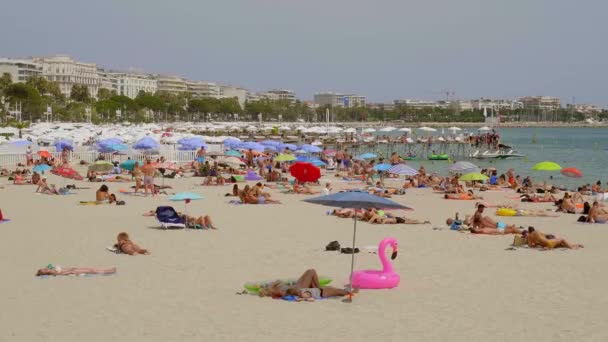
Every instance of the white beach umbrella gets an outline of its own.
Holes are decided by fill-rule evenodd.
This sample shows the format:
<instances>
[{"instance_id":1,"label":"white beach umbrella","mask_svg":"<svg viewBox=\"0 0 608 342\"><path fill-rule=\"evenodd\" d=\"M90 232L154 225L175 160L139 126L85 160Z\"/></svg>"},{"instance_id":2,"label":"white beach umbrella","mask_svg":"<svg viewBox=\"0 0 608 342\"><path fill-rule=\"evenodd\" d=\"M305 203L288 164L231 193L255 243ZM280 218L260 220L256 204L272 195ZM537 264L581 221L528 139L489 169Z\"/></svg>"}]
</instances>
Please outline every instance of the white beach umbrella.
<instances>
[{"instance_id":1,"label":"white beach umbrella","mask_svg":"<svg viewBox=\"0 0 608 342\"><path fill-rule=\"evenodd\" d=\"M288 131L292 129L288 126L284 126L286 125L279 127L279 129L283 131Z\"/></svg>"},{"instance_id":2,"label":"white beach umbrella","mask_svg":"<svg viewBox=\"0 0 608 342\"><path fill-rule=\"evenodd\" d=\"M448 130L456 132L457 131L461 131L462 129L458 127L452 126L453 127L449 127Z\"/></svg>"},{"instance_id":3,"label":"white beach umbrella","mask_svg":"<svg viewBox=\"0 0 608 342\"><path fill-rule=\"evenodd\" d=\"M381 132L391 132L397 129L398 128L392 127L388 126L390 127L386 127L379 130Z\"/></svg>"},{"instance_id":4,"label":"white beach umbrella","mask_svg":"<svg viewBox=\"0 0 608 342\"><path fill-rule=\"evenodd\" d=\"M405 128L401 128L397 131L404 132L410 132L412 131L411 128L403 127Z\"/></svg>"},{"instance_id":5,"label":"white beach umbrella","mask_svg":"<svg viewBox=\"0 0 608 342\"><path fill-rule=\"evenodd\" d=\"M371 128L367 128L363 129L363 131L361 132L366 133L376 132L376 129L369 127Z\"/></svg>"},{"instance_id":6,"label":"white beach umbrella","mask_svg":"<svg viewBox=\"0 0 608 342\"><path fill-rule=\"evenodd\" d=\"M427 132L436 132L437 130L433 128L424 126L424 127L417 128L419 129L419 130Z\"/></svg>"},{"instance_id":7,"label":"white beach umbrella","mask_svg":"<svg viewBox=\"0 0 608 342\"><path fill-rule=\"evenodd\" d=\"M350 128L343 130L343 133L356 133L356 129L351 127L352 128Z\"/></svg>"},{"instance_id":8,"label":"white beach umbrella","mask_svg":"<svg viewBox=\"0 0 608 342\"><path fill-rule=\"evenodd\" d=\"M480 128L477 130L482 131L489 131L492 129L486 126L485 126Z\"/></svg>"},{"instance_id":9,"label":"white beach umbrella","mask_svg":"<svg viewBox=\"0 0 608 342\"><path fill-rule=\"evenodd\" d=\"M305 129L307 128L301 125L297 127L296 130L301 131L307 130Z\"/></svg>"}]
</instances>

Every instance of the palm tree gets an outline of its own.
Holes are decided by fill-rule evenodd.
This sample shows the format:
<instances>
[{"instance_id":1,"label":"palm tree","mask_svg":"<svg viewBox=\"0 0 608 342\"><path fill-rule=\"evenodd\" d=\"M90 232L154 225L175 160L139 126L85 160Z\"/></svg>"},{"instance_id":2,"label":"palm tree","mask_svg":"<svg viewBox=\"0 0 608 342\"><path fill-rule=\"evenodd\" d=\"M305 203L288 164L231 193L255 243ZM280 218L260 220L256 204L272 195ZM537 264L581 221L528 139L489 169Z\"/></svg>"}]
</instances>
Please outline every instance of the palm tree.
<instances>
[{"instance_id":1,"label":"palm tree","mask_svg":"<svg viewBox=\"0 0 608 342\"><path fill-rule=\"evenodd\" d=\"M22 122L13 122L12 121L11 126L18 129L19 131L19 137L21 140L22 136L22 129L29 127L29 123L28 121L24 121Z\"/></svg>"}]
</instances>

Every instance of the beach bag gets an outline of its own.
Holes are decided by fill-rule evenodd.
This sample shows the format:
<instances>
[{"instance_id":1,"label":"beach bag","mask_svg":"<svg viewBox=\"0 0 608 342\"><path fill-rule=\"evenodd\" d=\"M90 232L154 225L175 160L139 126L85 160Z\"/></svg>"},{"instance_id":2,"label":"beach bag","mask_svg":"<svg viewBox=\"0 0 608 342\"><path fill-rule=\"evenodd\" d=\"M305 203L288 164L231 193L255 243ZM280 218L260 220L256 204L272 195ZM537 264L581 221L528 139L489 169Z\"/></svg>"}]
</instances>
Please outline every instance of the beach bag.
<instances>
[{"instance_id":1,"label":"beach bag","mask_svg":"<svg viewBox=\"0 0 608 342\"><path fill-rule=\"evenodd\" d=\"M587 217L584 215L580 216L577 220L577 222L587 222Z\"/></svg>"},{"instance_id":2,"label":"beach bag","mask_svg":"<svg viewBox=\"0 0 608 342\"><path fill-rule=\"evenodd\" d=\"M515 235L514 238L512 245L516 247L519 247L527 244L526 239L521 235Z\"/></svg>"},{"instance_id":3,"label":"beach bag","mask_svg":"<svg viewBox=\"0 0 608 342\"><path fill-rule=\"evenodd\" d=\"M341 247L338 241L332 241L327 245L325 250L328 251L336 251L340 250L340 246Z\"/></svg>"},{"instance_id":4,"label":"beach bag","mask_svg":"<svg viewBox=\"0 0 608 342\"><path fill-rule=\"evenodd\" d=\"M118 202L117 200L116 205L124 205L127 203L123 200L119 201Z\"/></svg>"}]
</instances>

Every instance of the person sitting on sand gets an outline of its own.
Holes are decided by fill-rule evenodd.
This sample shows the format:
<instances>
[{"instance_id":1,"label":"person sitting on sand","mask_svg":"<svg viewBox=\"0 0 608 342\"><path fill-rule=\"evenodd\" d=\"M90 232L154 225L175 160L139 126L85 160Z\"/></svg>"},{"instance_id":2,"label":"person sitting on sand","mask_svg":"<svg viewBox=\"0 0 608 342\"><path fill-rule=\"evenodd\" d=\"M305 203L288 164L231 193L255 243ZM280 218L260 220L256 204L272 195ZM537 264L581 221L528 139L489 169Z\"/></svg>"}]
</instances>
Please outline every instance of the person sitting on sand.
<instances>
[{"instance_id":1,"label":"person sitting on sand","mask_svg":"<svg viewBox=\"0 0 608 342\"><path fill-rule=\"evenodd\" d=\"M39 269L36 274L36 276L42 276L51 275L55 276L60 275L73 275L96 274L112 274L116 273L116 267L104 269L92 268L62 268L59 266L53 266L55 267Z\"/></svg>"},{"instance_id":2,"label":"person sitting on sand","mask_svg":"<svg viewBox=\"0 0 608 342\"><path fill-rule=\"evenodd\" d=\"M470 230L472 233L479 234L497 235L512 234L518 234L522 232L514 225L508 225L502 222L497 222L493 220L487 216L482 216L485 208L484 204L480 204L477 209L473 216L472 221L472 227Z\"/></svg>"},{"instance_id":3,"label":"person sitting on sand","mask_svg":"<svg viewBox=\"0 0 608 342\"><path fill-rule=\"evenodd\" d=\"M572 198L568 192L565 192L562 200L557 211L561 211L567 213L573 214L576 213L576 206L572 199Z\"/></svg>"},{"instance_id":4,"label":"person sitting on sand","mask_svg":"<svg viewBox=\"0 0 608 342\"><path fill-rule=\"evenodd\" d=\"M30 183L22 172L19 171L15 173L15 174L13 177L13 184L16 185L23 185L28 184Z\"/></svg>"},{"instance_id":5,"label":"person sitting on sand","mask_svg":"<svg viewBox=\"0 0 608 342\"><path fill-rule=\"evenodd\" d=\"M272 283L269 287L260 289L259 294L260 297L269 297L277 299L281 298L287 295L298 296L298 301L313 301L316 299L331 297L345 296L350 294L350 292L346 290L328 286L320 286L319 279L317 273L314 269L309 269L303 273L301 277L297 281L295 285L291 286L279 281Z\"/></svg>"},{"instance_id":6,"label":"person sitting on sand","mask_svg":"<svg viewBox=\"0 0 608 342\"><path fill-rule=\"evenodd\" d=\"M47 179L46 177L42 177L39 182L38 182L36 191L35 192L45 193L47 194L52 193L52 190L48 185L46 181Z\"/></svg>"},{"instance_id":7,"label":"person sitting on sand","mask_svg":"<svg viewBox=\"0 0 608 342\"><path fill-rule=\"evenodd\" d=\"M41 178L40 174L37 172L33 172L31 179L31 184L36 185L37 185Z\"/></svg>"},{"instance_id":8,"label":"person sitting on sand","mask_svg":"<svg viewBox=\"0 0 608 342\"><path fill-rule=\"evenodd\" d=\"M117 235L117 242L116 247L123 253L130 255L145 254L149 254L148 250L141 248L130 239L129 235L125 232L122 232Z\"/></svg>"},{"instance_id":9,"label":"person sitting on sand","mask_svg":"<svg viewBox=\"0 0 608 342\"><path fill-rule=\"evenodd\" d=\"M232 196L234 197L238 197L239 195L239 191L238 184L235 183L233 186L232 193L226 193L225 196L228 197Z\"/></svg>"},{"instance_id":10,"label":"person sitting on sand","mask_svg":"<svg viewBox=\"0 0 608 342\"><path fill-rule=\"evenodd\" d=\"M591 223L606 223L608 220L608 215L604 209L600 207L598 202L594 200L593 204L589 210L587 221Z\"/></svg>"},{"instance_id":11,"label":"person sitting on sand","mask_svg":"<svg viewBox=\"0 0 608 342\"><path fill-rule=\"evenodd\" d=\"M240 192L239 197L240 198L242 203L245 204L266 204L264 203L280 204L280 202L267 198L263 196L256 197L251 193L251 189L249 185L246 185L242 191Z\"/></svg>"},{"instance_id":12,"label":"person sitting on sand","mask_svg":"<svg viewBox=\"0 0 608 342\"><path fill-rule=\"evenodd\" d=\"M100 187L96 192L96 201L99 202L109 202L110 197L109 190L108 186L104 184L100 186Z\"/></svg>"},{"instance_id":13,"label":"person sitting on sand","mask_svg":"<svg viewBox=\"0 0 608 342\"><path fill-rule=\"evenodd\" d=\"M549 234L544 234L533 227L529 227L527 231L523 231L522 234L526 242L529 247L538 247L550 249L555 248L563 248L574 249L583 248L584 246L580 244L572 244L565 240Z\"/></svg>"}]
</instances>

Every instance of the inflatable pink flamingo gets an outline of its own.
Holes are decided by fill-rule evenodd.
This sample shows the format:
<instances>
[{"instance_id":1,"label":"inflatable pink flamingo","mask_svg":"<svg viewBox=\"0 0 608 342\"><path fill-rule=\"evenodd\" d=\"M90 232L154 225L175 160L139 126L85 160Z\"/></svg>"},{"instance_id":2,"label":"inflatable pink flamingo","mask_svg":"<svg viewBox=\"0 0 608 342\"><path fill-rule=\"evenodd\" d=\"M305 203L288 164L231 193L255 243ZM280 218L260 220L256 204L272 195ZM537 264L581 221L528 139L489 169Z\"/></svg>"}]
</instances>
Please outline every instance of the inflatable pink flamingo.
<instances>
[{"instance_id":1,"label":"inflatable pink flamingo","mask_svg":"<svg viewBox=\"0 0 608 342\"><path fill-rule=\"evenodd\" d=\"M354 272L352 276L352 287L362 289L385 289L397 287L400 282L400 276L394 272L392 266L385 253L387 245L391 245L393 252L391 258L393 261L397 255L397 243L396 239L388 237L381 241L378 248L378 252L383 268L382 270L365 270Z\"/></svg>"}]
</instances>

